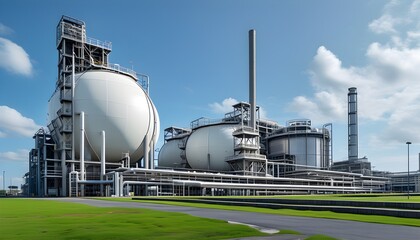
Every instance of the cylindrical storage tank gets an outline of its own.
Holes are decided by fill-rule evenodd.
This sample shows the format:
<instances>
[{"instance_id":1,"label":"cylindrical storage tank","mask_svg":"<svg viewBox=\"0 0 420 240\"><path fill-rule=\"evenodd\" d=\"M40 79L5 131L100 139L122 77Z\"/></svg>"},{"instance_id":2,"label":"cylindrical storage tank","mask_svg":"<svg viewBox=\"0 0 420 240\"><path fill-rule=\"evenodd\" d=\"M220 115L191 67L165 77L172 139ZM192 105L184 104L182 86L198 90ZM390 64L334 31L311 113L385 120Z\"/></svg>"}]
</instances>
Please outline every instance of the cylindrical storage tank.
<instances>
[{"instance_id":1,"label":"cylindrical storage tank","mask_svg":"<svg viewBox=\"0 0 420 240\"><path fill-rule=\"evenodd\" d=\"M329 135L327 129L305 128L301 126L302 130L292 131L287 127L275 133L267 138L268 151L268 159L274 159L291 158L295 160L295 164L318 168L324 168L328 167L329 155Z\"/></svg>"},{"instance_id":2,"label":"cylindrical storage tank","mask_svg":"<svg viewBox=\"0 0 420 240\"><path fill-rule=\"evenodd\" d=\"M185 167L185 164L181 156L181 155L183 151L179 146L183 144L184 138L173 138L169 140L162 146L162 147L159 152L158 161L158 167L178 168Z\"/></svg>"},{"instance_id":3,"label":"cylindrical storage tank","mask_svg":"<svg viewBox=\"0 0 420 240\"><path fill-rule=\"evenodd\" d=\"M191 167L191 168L196 169L216 171L227 171L232 170L226 161L226 157L234 155L234 139L232 133L240 126L236 124L216 124L214 125L209 125L198 128L193 131L188 140L186 146L186 154L187 160Z\"/></svg>"},{"instance_id":4,"label":"cylindrical storage tank","mask_svg":"<svg viewBox=\"0 0 420 240\"><path fill-rule=\"evenodd\" d=\"M73 102L74 108L74 127L73 127L75 156L78 160L80 157L80 114L83 110L85 118L85 158L88 160L99 160L102 142L101 136L101 132L105 130L106 136L106 162L118 162L121 158L123 153L129 153L132 162L139 160L144 156L144 141L146 134L150 134L150 141L145 144L153 145L152 142L156 143L159 132L159 118L156 109L148 95L137 83L134 78L127 75L117 73L105 70L91 70L75 75L75 86ZM60 96L60 91L57 91L50 100L49 105L49 123L58 117L57 112L61 109Z\"/></svg>"}]
</instances>

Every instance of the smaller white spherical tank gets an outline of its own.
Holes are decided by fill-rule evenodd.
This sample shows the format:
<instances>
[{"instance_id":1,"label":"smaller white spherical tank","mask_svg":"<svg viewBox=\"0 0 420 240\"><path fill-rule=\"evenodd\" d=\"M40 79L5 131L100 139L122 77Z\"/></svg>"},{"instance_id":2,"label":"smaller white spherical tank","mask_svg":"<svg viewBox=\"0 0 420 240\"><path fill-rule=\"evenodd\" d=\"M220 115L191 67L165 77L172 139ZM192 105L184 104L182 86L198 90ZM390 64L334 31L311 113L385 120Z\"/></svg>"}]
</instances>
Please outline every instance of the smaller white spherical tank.
<instances>
[{"instance_id":1,"label":"smaller white spherical tank","mask_svg":"<svg viewBox=\"0 0 420 240\"><path fill-rule=\"evenodd\" d=\"M179 144L181 144L182 140L182 138L179 138L175 139L171 139L165 143L162 147L159 152L158 161L158 166L161 167L176 168L183 167L182 165L183 159L181 158L181 154L182 150L179 148Z\"/></svg>"},{"instance_id":2,"label":"smaller white spherical tank","mask_svg":"<svg viewBox=\"0 0 420 240\"><path fill-rule=\"evenodd\" d=\"M228 171L232 169L226 161L226 157L234 155L234 140L232 133L240 126L236 124L219 124L215 125L210 125L199 128L193 131L188 140L186 146L186 153L187 161L193 169L211 170L214 171Z\"/></svg>"}]
</instances>

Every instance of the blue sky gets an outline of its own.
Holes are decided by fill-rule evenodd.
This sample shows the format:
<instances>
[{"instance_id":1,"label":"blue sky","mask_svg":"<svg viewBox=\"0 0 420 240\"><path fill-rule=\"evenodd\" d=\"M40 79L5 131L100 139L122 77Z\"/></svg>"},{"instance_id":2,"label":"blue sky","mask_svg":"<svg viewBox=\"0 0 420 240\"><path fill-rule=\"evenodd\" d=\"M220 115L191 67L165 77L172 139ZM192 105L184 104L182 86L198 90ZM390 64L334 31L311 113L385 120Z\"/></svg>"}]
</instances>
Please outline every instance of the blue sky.
<instances>
[{"instance_id":1,"label":"blue sky","mask_svg":"<svg viewBox=\"0 0 420 240\"><path fill-rule=\"evenodd\" d=\"M297 0L271 1L267 0L163 1L50 1L3 1L0 6L0 171L6 171L6 184L20 185L28 164L28 152L33 146L32 134L41 126L45 126L48 100L54 91L57 74L57 51L55 47L55 27L63 14L85 21L88 37L111 41L113 45L110 61L149 75L151 82L150 93L161 118L161 132L168 126L188 127L191 121L200 117L221 118L234 101L248 101L248 30L254 28L257 32L257 103L262 107L265 117L284 125L287 120L298 118L310 118L315 128L331 121L334 128L334 160L345 160L347 156L347 111L346 100L348 87L357 87L359 95L359 157L367 156L377 170L405 171L407 160L406 140L412 141L410 160L412 169L418 169L420 95L420 1L393 1L359 0L347 1L327 0L309 1ZM164 143L161 135L157 148Z\"/></svg>"}]
</instances>

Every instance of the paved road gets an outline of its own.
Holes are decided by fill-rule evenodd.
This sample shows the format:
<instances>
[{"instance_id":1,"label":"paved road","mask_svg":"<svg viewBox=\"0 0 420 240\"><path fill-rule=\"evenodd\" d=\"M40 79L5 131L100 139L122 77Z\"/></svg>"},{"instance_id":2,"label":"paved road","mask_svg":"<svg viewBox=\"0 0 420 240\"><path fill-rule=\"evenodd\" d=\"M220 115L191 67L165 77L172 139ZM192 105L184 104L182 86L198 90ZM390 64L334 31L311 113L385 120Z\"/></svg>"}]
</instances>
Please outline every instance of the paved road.
<instances>
[{"instance_id":1,"label":"paved road","mask_svg":"<svg viewBox=\"0 0 420 240\"><path fill-rule=\"evenodd\" d=\"M388 239L393 240L397 239L406 240L416 240L420 239L420 227L413 227L393 225L366 223L351 221L326 219L302 217L285 216L257 213L223 210L188 207L175 206L159 204L153 204L137 202L118 202L89 199L75 198L57 198L56 200L86 204L101 207L117 207L140 208L145 208L164 211L177 212L181 212L196 216L231 221L239 222L256 225L261 227L279 229L287 229L294 230L306 235L322 234L341 239L358 240L373 239L384 240Z\"/></svg>"}]
</instances>

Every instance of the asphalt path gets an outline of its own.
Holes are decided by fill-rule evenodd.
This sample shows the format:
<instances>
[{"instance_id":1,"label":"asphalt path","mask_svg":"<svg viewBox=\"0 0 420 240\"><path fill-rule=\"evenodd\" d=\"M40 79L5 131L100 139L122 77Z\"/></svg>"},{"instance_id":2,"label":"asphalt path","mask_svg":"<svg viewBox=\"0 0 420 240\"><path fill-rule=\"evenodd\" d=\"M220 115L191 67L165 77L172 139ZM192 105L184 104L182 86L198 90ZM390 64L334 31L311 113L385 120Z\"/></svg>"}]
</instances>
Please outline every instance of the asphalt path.
<instances>
[{"instance_id":1,"label":"asphalt path","mask_svg":"<svg viewBox=\"0 0 420 240\"><path fill-rule=\"evenodd\" d=\"M420 239L420 227L412 227L396 225L367 223L352 221L328 219L303 217L285 216L279 215L226 210L176 206L170 205L145 203L133 201L134 202L121 202L100 200L79 198L55 198L55 200L85 204L98 207L114 207L137 208L144 208L162 211L177 212L181 212L195 216L250 224L265 228L282 229L294 230L308 236L318 234L322 234L341 239L358 240L372 239L385 240L387 239L392 240L398 239L403 240L416 240Z\"/></svg>"}]
</instances>

